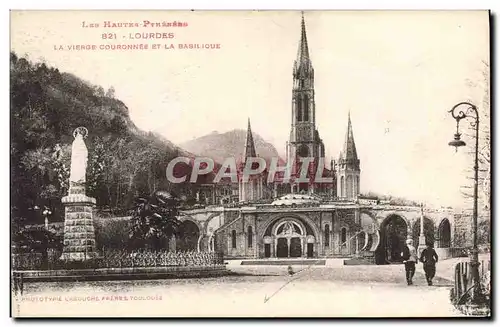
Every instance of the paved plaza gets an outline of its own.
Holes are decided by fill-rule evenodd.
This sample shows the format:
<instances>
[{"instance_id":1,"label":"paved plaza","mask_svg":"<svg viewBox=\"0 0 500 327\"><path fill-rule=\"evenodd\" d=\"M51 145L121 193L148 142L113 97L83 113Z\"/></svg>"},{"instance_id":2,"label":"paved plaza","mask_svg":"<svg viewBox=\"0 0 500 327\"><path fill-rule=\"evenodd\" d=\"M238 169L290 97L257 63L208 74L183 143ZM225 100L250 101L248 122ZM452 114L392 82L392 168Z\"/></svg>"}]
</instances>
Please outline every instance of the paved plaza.
<instances>
[{"instance_id":1,"label":"paved plaza","mask_svg":"<svg viewBox=\"0 0 500 327\"><path fill-rule=\"evenodd\" d=\"M461 316L450 303L448 294L453 282L445 277L456 262L463 259L444 260L438 268L438 274L432 287L427 286L421 265L417 266L413 286L406 286L403 265L371 266L341 266L330 260L326 266L303 267L294 265L294 276L288 276L287 266L241 266L233 262L228 264L228 269L245 275L216 278L137 281L94 282L46 284L40 283L26 284L25 299L12 309L23 313L23 307L29 306L30 315L37 316L61 315L63 305L64 312L70 314L73 308L83 315L83 306L91 316L136 315L189 317L194 316L259 316L272 317L283 316L356 317L442 317Z\"/></svg>"}]
</instances>

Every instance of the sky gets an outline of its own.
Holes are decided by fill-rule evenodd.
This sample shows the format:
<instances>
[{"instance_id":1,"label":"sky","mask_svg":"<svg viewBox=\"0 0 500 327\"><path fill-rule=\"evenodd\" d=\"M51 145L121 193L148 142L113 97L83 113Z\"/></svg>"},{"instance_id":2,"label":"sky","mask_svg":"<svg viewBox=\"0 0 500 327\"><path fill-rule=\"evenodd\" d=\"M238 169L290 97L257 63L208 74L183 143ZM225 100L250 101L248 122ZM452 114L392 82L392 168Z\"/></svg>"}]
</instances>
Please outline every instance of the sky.
<instances>
[{"instance_id":1,"label":"sky","mask_svg":"<svg viewBox=\"0 0 500 327\"><path fill-rule=\"evenodd\" d=\"M290 132L291 116L292 70L300 37L300 11L181 12L115 11L41 12L11 12L11 49L21 56L26 55L33 61L44 60L47 64L76 75L94 84L115 88L117 97L127 105L132 119L140 129L159 132L174 143L180 143L215 131L222 132L246 128L247 118L251 118L252 130L274 145L283 155ZM467 100L480 106L484 90L482 81L483 61L489 62L489 19L487 11L364 11L305 11L305 16L310 55L315 72L315 94L317 127L325 145L327 157L337 158L345 137L348 111L350 112L357 149L361 162L361 191L401 196L436 205L462 206L463 202L459 189L466 182L464 171L472 167L472 159L462 150L456 153L448 144L455 132L456 124L447 111L456 103ZM103 51L54 50L69 45L98 45L107 43L120 44L177 44L215 43L221 46L216 50L155 50ZM141 23L145 21L187 21L188 27L172 28L102 28L104 21ZM131 40L128 36L139 32L174 32L174 38L161 40ZM115 33L118 40L102 40L102 33ZM96 28L82 28L84 22L101 24ZM480 83L478 87L471 87L469 81Z\"/></svg>"}]
</instances>

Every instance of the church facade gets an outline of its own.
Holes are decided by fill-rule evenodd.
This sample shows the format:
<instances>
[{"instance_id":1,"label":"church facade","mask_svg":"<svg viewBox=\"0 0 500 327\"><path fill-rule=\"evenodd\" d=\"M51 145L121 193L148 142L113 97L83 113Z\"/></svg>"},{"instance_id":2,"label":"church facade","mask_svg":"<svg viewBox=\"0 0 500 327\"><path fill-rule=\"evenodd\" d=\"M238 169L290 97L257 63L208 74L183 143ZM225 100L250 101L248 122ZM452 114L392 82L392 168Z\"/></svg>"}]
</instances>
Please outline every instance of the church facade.
<instances>
[{"instance_id":1,"label":"church facade","mask_svg":"<svg viewBox=\"0 0 500 327\"><path fill-rule=\"evenodd\" d=\"M312 195L296 194L288 194L269 203L241 205L209 206L205 208L183 211L179 218L183 224L192 226L193 236L197 241L192 244L192 250L221 252L228 259L306 258L358 258L365 259L372 263L382 264L400 261L402 247L407 239L412 239L418 248L422 231L427 242L433 244L440 257L445 258L450 255L450 249L455 243L455 213L449 208L425 208L421 206L404 206L358 198L356 201L322 200ZM423 232L420 226L423 220Z\"/></svg>"},{"instance_id":2,"label":"church facade","mask_svg":"<svg viewBox=\"0 0 500 327\"><path fill-rule=\"evenodd\" d=\"M290 258L357 257L379 263L386 263L400 260L401 249L407 239L412 239L417 247L420 234L425 233L426 242L433 242L438 252L446 256L453 242L452 226L454 217L451 209L432 209L419 206L400 206L360 197L361 167L354 139L353 125L349 114L347 121L345 140L337 162L332 161L322 171L328 183L316 184L313 177L306 181L295 182L303 167L293 170L291 181L267 183L267 172L246 181L240 178L237 186L238 202L212 206L182 212L181 221L191 224L198 231L196 249L222 252L226 258ZM313 167L325 159L325 146L316 125L314 70L310 56L304 17L302 17L298 53L292 69L293 79L291 102L291 128L289 140L286 145L288 162L298 162L302 158L313 158ZM249 120L242 167L249 158L257 156ZM307 171L306 176L315 177ZM422 221L425 228L419 228ZM231 191L236 192L234 185Z\"/></svg>"}]
</instances>

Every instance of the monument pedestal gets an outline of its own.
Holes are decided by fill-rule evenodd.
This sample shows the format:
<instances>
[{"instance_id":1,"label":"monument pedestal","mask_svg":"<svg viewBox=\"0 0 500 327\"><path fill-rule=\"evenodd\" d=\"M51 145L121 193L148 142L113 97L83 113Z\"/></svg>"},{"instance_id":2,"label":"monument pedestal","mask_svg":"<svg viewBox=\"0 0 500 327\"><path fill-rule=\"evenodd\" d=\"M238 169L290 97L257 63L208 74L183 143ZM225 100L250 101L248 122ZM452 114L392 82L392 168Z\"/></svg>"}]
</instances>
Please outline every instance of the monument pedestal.
<instances>
[{"instance_id":1,"label":"monument pedestal","mask_svg":"<svg viewBox=\"0 0 500 327\"><path fill-rule=\"evenodd\" d=\"M96 201L94 198L86 196L84 186L71 186L69 195L62 198L62 202L65 207L64 238L64 244L61 259L71 261L84 261L90 259L96 258L98 255L95 244L95 234L93 222L93 211Z\"/></svg>"}]
</instances>

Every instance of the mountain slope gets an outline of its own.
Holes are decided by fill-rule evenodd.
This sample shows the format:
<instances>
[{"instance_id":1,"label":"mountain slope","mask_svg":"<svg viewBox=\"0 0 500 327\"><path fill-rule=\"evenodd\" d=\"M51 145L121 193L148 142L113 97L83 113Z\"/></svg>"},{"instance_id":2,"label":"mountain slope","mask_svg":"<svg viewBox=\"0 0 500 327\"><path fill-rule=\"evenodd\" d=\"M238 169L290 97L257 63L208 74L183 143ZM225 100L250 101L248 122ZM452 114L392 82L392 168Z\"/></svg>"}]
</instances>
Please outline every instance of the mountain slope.
<instances>
[{"instance_id":1,"label":"mountain slope","mask_svg":"<svg viewBox=\"0 0 500 327\"><path fill-rule=\"evenodd\" d=\"M225 133L219 133L215 132L180 144L180 147L192 153L202 156L210 157L215 161L221 163L228 157L234 157L238 161L242 158L246 139L246 130L236 129ZM276 149L272 144L267 142L260 136L257 133L253 132L253 136L255 144L257 155L269 162L274 157L279 157L278 151Z\"/></svg>"},{"instance_id":2,"label":"mountain slope","mask_svg":"<svg viewBox=\"0 0 500 327\"><path fill-rule=\"evenodd\" d=\"M100 86L93 85L77 77L41 63L32 63L11 53L10 61L11 127L11 211L14 219L42 220L39 208L49 207L53 213L51 221L62 219L61 197L67 195L73 129L80 126L87 127L89 134L85 141L89 152L87 172L87 194L96 198L98 209L107 209L119 215L132 207L135 196L150 194L155 190L162 189L189 195L193 184L171 184L164 173L168 162L180 155L193 156L156 134L138 129L130 118L128 110L124 103L115 98L113 87L106 91ZM176 175L181 176L190 171L190 167L177 165Z\"/></svg>"}]
</instances>

